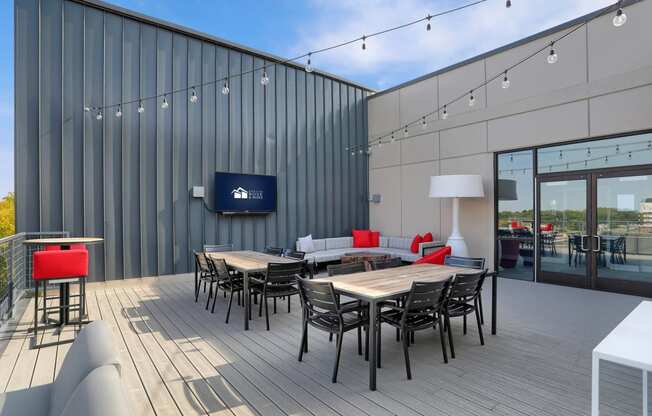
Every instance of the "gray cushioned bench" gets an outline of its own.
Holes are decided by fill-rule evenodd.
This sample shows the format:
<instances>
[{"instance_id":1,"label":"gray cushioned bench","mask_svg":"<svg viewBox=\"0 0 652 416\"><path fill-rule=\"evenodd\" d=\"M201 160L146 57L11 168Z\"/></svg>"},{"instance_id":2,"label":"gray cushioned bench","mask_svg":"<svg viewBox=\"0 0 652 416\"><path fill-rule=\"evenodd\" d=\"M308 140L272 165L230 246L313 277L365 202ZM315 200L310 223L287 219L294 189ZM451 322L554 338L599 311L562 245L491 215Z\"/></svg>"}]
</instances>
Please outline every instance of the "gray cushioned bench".
<instances>
[{"instance_id":1,"label":"gray cushioned bench","mask_svg":"<svg viewBox=\"0 0 652 416\"><path fill-rule=\"evenodd\" d=\"M130 416L128 396L125 391L121 379L121 368L117 353L114 348L111 330L104 321L94 321L83 328L69 350L53 383L0 394L0 416L24 415L73 416Z\"/></svg>"},{"instance_id":2,"label":"gray cushioned bench","mask_svg":"<svg viewBox=\"0 0 652 416\"><path fill-rule=\"evenodd\" d=\"M363 252L377 252L399 257L406 262L413 262L424 255L445 244L442 242L435 242L421 243L419 249L418 253L411 253L410 248L413 238L395 237L385 237L381 236L380 239L379 247L363 248L353 248L353 237L344 237L320 239L313 239L313 243L315 251L306 253L305 259L316 264L337 261L344 255L348 253ZM297 240L296 246L298 250L302 251L298 241Z\"/></svg>"}]
</instances>

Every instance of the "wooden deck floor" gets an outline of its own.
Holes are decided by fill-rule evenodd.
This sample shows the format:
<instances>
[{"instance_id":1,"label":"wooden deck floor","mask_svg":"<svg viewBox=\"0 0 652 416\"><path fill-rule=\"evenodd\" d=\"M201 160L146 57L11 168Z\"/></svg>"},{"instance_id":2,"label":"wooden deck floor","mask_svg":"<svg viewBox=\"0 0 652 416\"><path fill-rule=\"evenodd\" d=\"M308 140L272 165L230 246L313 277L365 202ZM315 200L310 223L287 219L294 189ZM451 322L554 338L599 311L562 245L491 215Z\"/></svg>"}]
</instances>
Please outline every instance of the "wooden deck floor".
<instances>
[{"instance_id":1,"label":"wooden deck floor","mask_svg":"<svg viewBox=\"0 0 652 416\"><path fill-rule=\"evenodd\" d=\"M242 331L242 308L234 307L229 325L224 323L227 302L219 298L214 316L203 309L203 303L194 303L191 276L176 276L88 286L90 319L103 319L112 326L123 366L123 377L135 408L134 415L203 414L236 415L522 415L588 415L590 406L590 351L600 339L638 303L638 298L501 279L499 335L486 337L486 346L481 347L472 324L468 335L463 337L460 322L453 322L457 357L448 364L443 364L437 332L431 330L416 335L416 343L411 349L413 380L406 381L400 345L394 341L394 331L383 331L383 368L378 371L378 392L367 390L368 364L355 353L355 334L345 337L338 384L329 383L335 349L323 333L311 331L310 350L301 364L297 360L301 316L296 298L288 315L285 303L279 304L279 313L271 316L271 331L265 331L264 320L256 317L249 332ZM33 309L28 305L17 323L2 334L0 362L0 391L9 391L52 382L70 345L32 350L26 330L30 325ZM605 363L601 377L602 415L641 415L641 382L639 371ZM72 329L59 334L45 333L42 341L72 337ZM485 290L488 306L490 290Z\"/></svg>"}]
</instances>

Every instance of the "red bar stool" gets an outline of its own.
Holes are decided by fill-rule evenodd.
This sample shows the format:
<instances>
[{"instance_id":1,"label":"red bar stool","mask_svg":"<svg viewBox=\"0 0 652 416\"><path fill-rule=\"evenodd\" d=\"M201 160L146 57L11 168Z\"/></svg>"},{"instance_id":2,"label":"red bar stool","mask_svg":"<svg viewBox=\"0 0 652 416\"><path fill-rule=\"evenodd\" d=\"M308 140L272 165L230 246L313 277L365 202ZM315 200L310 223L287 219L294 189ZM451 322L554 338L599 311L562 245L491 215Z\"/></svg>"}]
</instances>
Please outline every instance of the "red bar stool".
<instances>
[{"instance_id":1,"label":"red bar stool","mask_svg":"<svg viewBox=\"0 0 652 416\"><path fill-rule=\"evenodd\" d=\"M59 250L53 249L34 252L32 273L35 286L34 327L34 341L33 346L39 348L45 346L53 345L54 343L38 345L39 320L38 315L39 309L38 305L39 289L42 284L43 290L43 305L42 309L45 325L40 328L43 329L61 326L71 323L81 326L85 312L85 280L88 274L88 252L84 247L80 249ZM47 297L47 284L59 284L59 305L54 307L47 307L47 301L56 297ZM59 319L54 325L50 325L49 312L54 309L59 311ZM79 295L70 295L70 283L79 283ZM79 312L79 317L75 322L71 322L68 314L72 311ZM75 306L71 302L71 298L77 298L78 302Z\"/></svg>"}]
</instances>

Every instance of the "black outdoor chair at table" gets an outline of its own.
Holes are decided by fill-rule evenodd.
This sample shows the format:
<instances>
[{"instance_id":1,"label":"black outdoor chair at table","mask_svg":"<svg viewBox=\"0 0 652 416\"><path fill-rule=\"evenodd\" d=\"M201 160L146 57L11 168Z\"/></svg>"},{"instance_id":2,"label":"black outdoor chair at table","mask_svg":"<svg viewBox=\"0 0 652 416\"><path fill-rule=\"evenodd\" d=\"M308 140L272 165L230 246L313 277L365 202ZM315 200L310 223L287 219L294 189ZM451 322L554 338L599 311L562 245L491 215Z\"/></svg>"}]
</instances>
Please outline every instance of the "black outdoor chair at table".
<instances>
[{"instance_id":1,"label":"black outdoor chair at table","mask_svg":"<svg viewBox=\"0 0 652 416\"><path fill-rule=\"evenodd\" d=\"M403 265L402 261L400 257L392 257L387 259L383 259L371 260L370 263L372 270L379 270L391 268L400 267Z\"/></svg>"},{"instance_id":2,"label":"black outdoor chair at table","mask_svg":"<svg viewBox=\"0 0 652 416\"><path fill-rule=\"evenodd\" d=\"M451 357L455 358L454 346L451 332L450 321L450 317L463 317L463 333L466 334L467 330L467 315L475 313L481 345L484 345L484 341L479 311L479 295L486 276L487 276L487 270L483 270L478 272L472 273L456 274L453 279L447 304L446 311L446 326L445 330L449 331L449 340L451 351Z\"/></svg>"},{"instance_id":3,"label":"black outdoor chair at table","mask_svg":"<svg viewBox=\"0 0 652 416\"><path fill-rule=\"evenodd\" d=\"M304 352L308 352L308 325L336 336L337 352L331 382L336 383L344 333L358 328L358 354L361 355L361 333L360 328L367 327L369 323L366 306L362 306L356 302L342 305L335 294L332 283L301 279L297 280L303 311L301 344L300 342L298 361L302 361ZM368 356L369 341L367 329L365 339L365 360Z\"/></svg>"},{"instance_id":4,"label":"black outdoor chair at table","mask_svg":"<svg viewBox=\"0 0 652 416\"><path fill-rule=\"evenodd\" d=\"M203 281L204 285L204 292L206 287L206 283L209 283L210 287L215 282L217 278L213 272L209 264L209 260L204 253L198 252L193 252L195 260L195 302L198 302L198 300L201 284ZM210 298L211 292L207 300L206 304L205 309L208 309Z\"/></svg>"},{"instance_id":5,"label":"black outdoor chair at table","mask_svg":"<svg viewBox=\"0 0 652 416\"><path fill-rule=\"evenodd\" d=\"M233 251L233 245L231 244L222 244L218 245L204 245L203 248L204 253L226 252ZM207 281L204 281L204 289L203 287L204 293L206 290L206 285ZM224 295L226 296L226 292Z\"/></svg>"},{"instance_id":6,"label":"black outdoor chair at table","mask_svg":"<svg viewBox=\"0 0 652 416\"><path fill-rule=\"evenodd\" d=\"M291 249L287 249L283 251L283 257L289 258L297 260L303 260L305 257L305 252L293 250Z\"/></svg>"},{"instance_id":7,"label":"black outdoor chair at table","mask_svg":"<svg viewBox=\"0 0 652 416\"><path fill-rule=\"evenodd\" d=\"M447 317L445 312L451 279L439 282L413 282L411 289L404 302L402 307L389 305L389 309L382 312L379 317L378 335L378 357L380 357L381 333L381 324L386 323L400 330L403 335L402 340L407 377L411 379L411 372L408 348L410 343L410 337L417 331L428 329L436 329L438 325L444 362L448 364L444 332L444 321ZM450 330L449 332L449 342L452 342Z\"/></svg>"},{"instance_id":8,"label":"black outdoor chair at table","mask_svg":"<svg viewBox=\"0 0 652 416\"><path fill-rule=\"evenodd\" d=\"M445 265L456 267L462 267L479 270L483 270L485 267L485 258L478 258L455 256L446 256L444 262ZM481 323L484 324L484 318L482 298L482 293L480 293L478 297L480 318Z\"/></svg>"},{"instance_id":9,"label":"black outdoor chair at table","mask_svg":"<svg viewBox=\"0 0 652 416\"><path fill-rule=\"evenodd\" d=\"M269 331L269 321L268 304L267 299L271 298L274 299L274 312L276 312L276 298L283 297L287 297L287 304L288 314L291 310L291 296L299 294L296 285L296 280L306 273L306 264L304 260L290 263L269 263L266 271L263 276L259 276L255 275L250 277L250 286L251 290L254 295L259 294L261 297L259 307L259 317L262 316L263 303L265 311L266 327Z\"/></svg>"},{"instance_id":10,"label":"black outdoor chair at table","mask_svg":"<svg viewBox=\"0 0 652 416\"><path fill-rule=\"evenodd\" d=\"M283 248L273 247L267 246L269 247L265 247L264 252L266 254L278 256L282 256L284 250Z\"/></svg>"},{"instance_id":11,"label":"black outdoor chair at table","mask_svg":"<svg viewBox=\"0 0 652 416\"><path fill-rule=\"evenodd\" d=\"M209 291L209 301L212 295L213 303L211 309L211 313L214 313L217 296L217 288L222 289L225 294L229 292L229 300L225 323L228 323L232 306L234 292L238 294L238 305L240 305L240 295L244 288L242 276L236 275L229 271L228 267L224 259L217 259L207 258L209 266L212 270L213 273L217 278L215 282L216 284L215 294L213 296L213 285L212 281Z\"/></svg>"},{"instance_id":12,"label":"black outdoor chair at table","mask_svg":"<svg viewBox=\"0 0 652 416\"><path fill-rule=\"evenodd\" d=\"M327 267L328 276L344 275L348 274L364 272L366 271L366 267L364 262L351 262L353 263L348 263L329 265Z\"/></svg>"}]
</instances>

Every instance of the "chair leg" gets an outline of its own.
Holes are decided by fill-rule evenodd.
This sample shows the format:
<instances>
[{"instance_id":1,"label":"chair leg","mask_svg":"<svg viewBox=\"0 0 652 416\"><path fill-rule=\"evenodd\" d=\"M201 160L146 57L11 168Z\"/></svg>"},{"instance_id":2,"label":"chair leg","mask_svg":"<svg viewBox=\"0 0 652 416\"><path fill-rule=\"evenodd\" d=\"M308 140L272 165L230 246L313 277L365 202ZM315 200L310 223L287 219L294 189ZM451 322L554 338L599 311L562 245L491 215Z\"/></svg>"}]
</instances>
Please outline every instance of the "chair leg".
<instances>
[{"instance_id":1,"label":"chair leg","mask_svg":"<svg viewBox=\"0 0 652 416\"><path fill-rule=\"evenodd\" d=\"M480 338L481 345L484 345L484 341L479 311L478 313L478 302L476 298L475 305L475 314L478 327L478 330Z\"/></svg>"},{"instance_id":2,"label":"chair leg","mask_svg":"<svg viewBox=\"0 0 652 416\"><path fill-rule=\"evenodd\" d=\"M266 294L263 294L265 310L266 328L268 332L270 329L269 320L268 305L267 298ZM274 301L276 301L276 298L274 298Z\"/></svg>"},{"instance_id":3,"label":"chair leg","mask_svg":"<svg viewBox=\"0 0 652 416\"><path fill-rule=\"evenodd\" d=\"M277 312L277 299L275 296L273 299L273 313L276 314Z\"/></svg>"},{"instance_id":4,"label":"chair leg","mask_svg":"<svg viewBox=\"0 0 652 416\"><path fill-rule=\"evenodd\" d=\"M343 332L339 331L337 335L337 342L336 340L337 345L337 349L334 367L332 378L332 382L335 383L337 382L337 377L340 358L341 348L342 346Z\"/></svg>"},{"instance_id":5,"label":"chair leg","mask_svg":"<svg viewBox=\"0 0 652 416\"><path fill-rule=\"evenodd\" d=\"M482 294L481 291L478 295L478 301L480 317L481 324L484 325L484 317L482 301Z\"/></svg>"},{"instance_id":6,"label":"chair leg","mask_svg":"<svg viewBox=\"0 0 652 416\"><path fill-rule=\"evenodd\" d=\"M210 301L213 296L213 282L211 281L209 285L209 290L207 299L205 309L208 310L209 304Z\"/></svg>"},{"instance_id":7,"label":"chair leg","mask_svg":"<svg viewBox=\"0 0 652 416\"><path fill-rule=\"evenodd\" d=\"M381 339L382 341L381 332L382 322L380 321L378 322L377 333L376 343L377 347L377 368L381 368Z\"/></svg>"},{"instance_id":8,"label":"chair leg","mask_svg":"<svg viewBox=\"0 0 652 416\"><path fill-rule=\"evenodd\" d=\"M467 316L466 312L463 316L463 334L466 335L467 333Z\"/></svg>"},{"instance_id":9,"label":"chair leg","mask_svg":"<svg viewBox=\"0 0 652 416\"><path fill-rule=\"evenodd\" d=\"M365 350L364 357L365 361L368 361L369 359L369 327L367 327L365 331Z\"/></svg>"},{"instance_id":10,"label":"chair leg","mask_svg":"<svg viewBox=\"0 0 652 416\"><path fill-rule=\"evenodd\" d=\"M455 354L453 340L452 334L452 330L450 324L450 319L448 315L449 314L445 314L445 324L448 329L449 347L450 345L451 354L451 358L455 360Z\"/></svg>"},{"instance_id":11,"label":"chair leg","mask_svg":"<svg viewBox=\"0 0 652 416\"><path fill-rule=\"evenodd\" d=\"M302 334L299 351L298 361L301 362L303 357L304 352L308 352L306 350L307 342L306 344L307 338L307 321L304 316L303 322L302 325Z\"/></svg>"},{"instance_id":12,"label":"chair leg","mask_svg":"<svg viewBox=\"0 0 652 416\"><path fill-rule=\"evenodd\" d=\"M399 328L396 328L396 341L399 342L400 342L401 338L400 335L401 337L401 332Z\"/></svg>"},{"instance_id":13,"label":"chair leg","mask_svg":"<svg viewBox=\"0 0 652 416\"><path fill-rule=\"evenodd\" d=\"M330 333L329 336L329 342L332 342L333 338L333 333Z\"/></svg>"},{"instance_id":14,"label":"chair leg","mask_svg":"<svg viewBox=\"0 0 652 416\"><path fill-rule=\"evenodd\" d=\"M240 306L242 302L241 303L241 299L240 292L237 292L237 302L238 306Z\"/></svg>"},{"instance_id":15,"label":"chair leg","mask_svg":"<svg viewBox=\"0 0 652 416\"><path fill-rule=\"evenodd\" d=\"M445 338L443 328L443 323L441 315L438 316L438 321L440 336L442 351L445 363L448 363L447 351L446 350Z\"/></svg>"},{"instance_id":16,"label":"chair leg","mask_svg":"<svg viewBox=\"0 0 652 416\"><path fill-rule=\"evenodd\" d=\"M229 302L226 317L225 323L228 324L231 309L233 300L233 289L230 293ZM216 295L215 299L217 297Z\"/></svg>"},{"instance_id":17,"label":"chair leg","mask_svg":"<svg viewBox=\"0 0 652 416\"><path fill-rule=\"evenodd\" d=\"M263 299L263 297L262 295L260 300L259 307L259 317L262 317L262 310L264 301L266 302L266 299Z\"/></svg>"},{"instance_id":18,"label":"chair leg","mask_svg":"<svg viewBox=\"0 0 652 416\"><path fill-rule=\"evenodd\" d=\"M412 331L410 333L410 343L413 344L414 344L415 337L415 333L416 332Z\"/></svg>"},{"instance_id":19,"label":"chair leg","mask_svg":"<svg viewBox=\"0 0 652 416\"><path fill-rule=\"evenodd\" d=\"M291 296L288 296L287 299L287 312L290 313L291 313Z\"/></svg>"},{"instance_id":20,"label":"chair leg","mask_svg":"<svg viewBox=\"0 0 652 416\"><path fill-rule=\"evenodd\" d=\"M409 342L409 332L404 332L405 336L403 338L403 348L405 363L407 377L408 381L412 379L410 366L408 342Z\"/></svg>"},{"instance_id":21,"label":"chair leg","mask_svg":"<svg viewBox=\"0 0 652 416\"><path fill-rule=\"evenodd\" d=\"M215 306L217 298L217 294L216 293L214 297L213 295L213 301L211 309L211 313L214 313Z\"/></svg>"},{"instance_id":22,"label":"chair leg","mask_svg":"<svg viewBox=\"0 0 652 416\"><path fill-rule=\"evenodd\" d=\"M34 308L34 339L33 346L36 347L38 340L38 306L39 288L40 282L35 280L34 282L35 284Z\"/></svg>"},{"instance_id":23,"label":"chair leg","mask_svg":"<svg viewBox=\"0 0 652 416\"><path fill-rule=\"evenodd\" d=\"M206 290L206 282L204 279L203 291L205 294Z\"/></svg>"}]
</instances>

